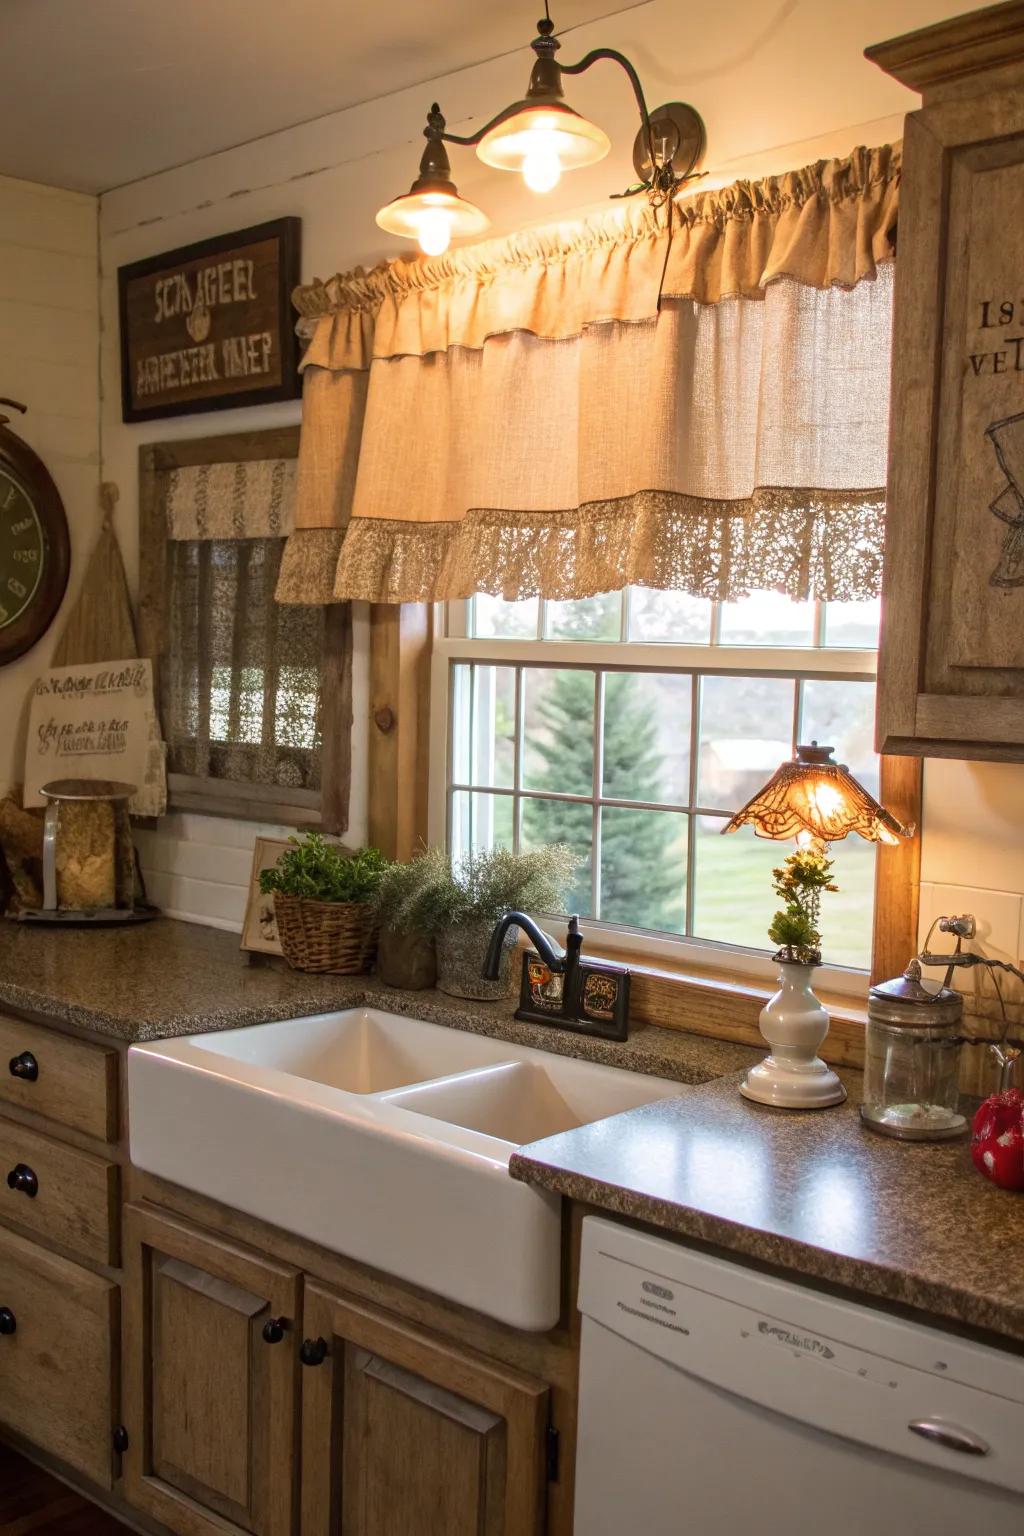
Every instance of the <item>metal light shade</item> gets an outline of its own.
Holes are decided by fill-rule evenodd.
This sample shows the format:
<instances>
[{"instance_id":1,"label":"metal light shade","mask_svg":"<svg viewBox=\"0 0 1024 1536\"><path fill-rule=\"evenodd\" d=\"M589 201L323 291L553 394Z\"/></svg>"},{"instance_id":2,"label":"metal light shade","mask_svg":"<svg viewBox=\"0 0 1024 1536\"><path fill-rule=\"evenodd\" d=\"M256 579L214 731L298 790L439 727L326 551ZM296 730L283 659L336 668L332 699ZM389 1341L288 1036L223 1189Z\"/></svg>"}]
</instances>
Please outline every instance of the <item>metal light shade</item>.
<instances>
[{"instance_id":1,"label":"metal light shade","mask_svg":"<svg viewBox=\"0 0 1024 1536\"><path fill-rule=\"evenodd\" d=\"M574 169L597 163L608 155L612 144L604 131L564 104L556 102L527 103L514 114L505 118L485 134L477 147L477 155L484 163L502 170L521 172L528 157L541 143L556 154L562 170Z\"/></svg>"},{"instance_id":2,"label":"metal light shade","mask_svg":"<svg viewBox=\"0 0 1024 1536\"><path fill-rule=\"evenodd\" d=\"M904 826L869 794L844 765L832 761L832 747L819 747L816 741L809 746L798 746L796 758L783 763L766 785L728 822L723 832L734 831L748 822L759 837L780 840L804 834L825 843L842 840L852 832L869 841L895 845L901 837L912 836L915 828Z\"/></svg>"},{"instance_id":3,"label":"metal light shade","mask_svg":"<svg viewBox=\"0 0 1024 1536\"><path fill-rule=\"evenodd\" d=\"M387 232L406 238L420 239L425 220L436 221L440 215L448 224L449 239L483 234L490 226L490 221L485 213L475 205L460 196L452 185L437 184L432 187L416 183L410 192L393 200L376 214L376 224Z\"/></svg>"}]
</instances>

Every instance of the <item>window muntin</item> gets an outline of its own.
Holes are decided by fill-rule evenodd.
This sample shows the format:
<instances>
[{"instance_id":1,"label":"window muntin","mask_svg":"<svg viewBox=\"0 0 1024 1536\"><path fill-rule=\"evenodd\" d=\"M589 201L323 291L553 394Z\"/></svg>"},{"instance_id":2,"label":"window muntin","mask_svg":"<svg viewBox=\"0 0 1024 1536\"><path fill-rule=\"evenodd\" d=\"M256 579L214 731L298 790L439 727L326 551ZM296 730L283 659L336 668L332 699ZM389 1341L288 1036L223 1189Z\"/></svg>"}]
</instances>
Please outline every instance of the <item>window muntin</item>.
<instances>
[{"instance_id":1,"label":"window muntin","mask_svg":"<svg viewBox=\"0 0 1024 1536\"><path fill-rule=\"evenodd\" d=\"M444 792L447 833L454 854L499 841L518 848L556 839L570 842L582 859L568 906L593 920L670 939L769 951L763 935L777 904L770 877L787 848L755 837L749 828L722 838L723 823L795 748L797 740L828 740L861 780L877 794L878 762L873 750L874 670L879 604L797 604L771 593L726 605L669 593L634 590L571 603L528 601L508 605L487 596L449 607L449 635L438 647L447 666L450 747ZM875 849L851 837L833 848L841 892L828 898L824 958L829 965L867 969L870 959Z\"/></svg>"}]
</instances>

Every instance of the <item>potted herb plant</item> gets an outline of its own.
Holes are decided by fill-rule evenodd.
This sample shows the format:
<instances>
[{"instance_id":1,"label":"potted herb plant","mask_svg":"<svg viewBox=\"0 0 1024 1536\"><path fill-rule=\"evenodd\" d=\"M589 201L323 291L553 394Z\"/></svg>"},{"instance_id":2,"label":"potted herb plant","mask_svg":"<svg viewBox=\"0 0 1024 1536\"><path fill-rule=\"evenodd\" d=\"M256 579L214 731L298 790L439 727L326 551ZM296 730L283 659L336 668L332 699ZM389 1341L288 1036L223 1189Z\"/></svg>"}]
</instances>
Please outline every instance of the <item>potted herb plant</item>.
<instances>
[{"instance_id":1,"label":"potted herb plant","mask_svg":"<svg viewBox=\"0 0 1024 1536\"><path fill-rule=\"evenodd\" d=\"M452 995L484 1000L508 997L518 983L511 962L519 931L509 930L498 982L484 980L482 970L492 929L504 911L515 909L537 912L559 910L578 860L567 847L552 845L517 854L503 847L477 851L452 862L444 848L429 849L407 867L411 874L394 884L401 896L392 903L386 900L382 917L398 931L432 937L436 943L438 988Z\"/></svg>"},{"instance_id":2,"label":"potted herb plant","mask_svg":"<svg viewBox=\"0 0 1024 1536\"><path fill-rule=\"evenodd\" d=\"M376 950L377 921L373 898L390 861L376 848L367 848L353 852L337 844L327 843L321 834L312 832L302 839L290 837L289 845L273 867L260 873L260 889L266 894L273 893L276 922L284 956L293 969L354 975L370 969Z\"/></svg>"},{"instance_id":3,"label":"potted herb plant","mask_svg":"<svg viewBox=\"0 0 1024 1536\"><path fill-rule=\"evenodd\" d=\"M437 978L437 962L434 935L421 929L422 918L414 910L428 874L423 857L419 856L408 862L391 864L385 871L375 894L374 903L380 924L377 951L377 973L384 985L407 990L420 990L434 986Z\"/></svg>"}]
</instances>

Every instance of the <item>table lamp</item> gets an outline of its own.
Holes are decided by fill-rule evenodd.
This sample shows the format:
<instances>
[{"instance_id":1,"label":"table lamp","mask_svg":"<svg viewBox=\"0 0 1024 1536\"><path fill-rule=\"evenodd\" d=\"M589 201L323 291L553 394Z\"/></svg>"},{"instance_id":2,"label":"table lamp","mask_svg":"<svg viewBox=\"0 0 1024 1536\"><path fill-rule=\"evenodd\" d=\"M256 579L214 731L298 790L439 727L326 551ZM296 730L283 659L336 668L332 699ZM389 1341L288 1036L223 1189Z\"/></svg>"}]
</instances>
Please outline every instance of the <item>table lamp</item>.
<instances>
[{"instance_id":1,"label":"table lamp","mask_svg":"<svg viewBox=\"0 0 1024 1536\"><path fill-rule=\"evenodd\" d=\"M786 900L786 911L777 915L769 934L781 945L774 958L779 964L780 988L760 1013L760 1030L770 1049L768 1057L749 1071L739 1091L747 1098L771 1106L794 1109L825 1108L842 1102L847 1094L839 1078L817 1054L828 1032L829 1015L811 989L810 978L821 959L816 921L822 891L836 889L829 877L828 845L854 832L866 840L894 845L915 830L902 824L863 788L846 766L833 761L833 748L813 743L799 746L794 759L784 762L768 782L730 820L722 831L727 834L749 823L757 836L773 840L796 839L797 853L777 875L776 887Z\"/></svg>"}]
</instances>

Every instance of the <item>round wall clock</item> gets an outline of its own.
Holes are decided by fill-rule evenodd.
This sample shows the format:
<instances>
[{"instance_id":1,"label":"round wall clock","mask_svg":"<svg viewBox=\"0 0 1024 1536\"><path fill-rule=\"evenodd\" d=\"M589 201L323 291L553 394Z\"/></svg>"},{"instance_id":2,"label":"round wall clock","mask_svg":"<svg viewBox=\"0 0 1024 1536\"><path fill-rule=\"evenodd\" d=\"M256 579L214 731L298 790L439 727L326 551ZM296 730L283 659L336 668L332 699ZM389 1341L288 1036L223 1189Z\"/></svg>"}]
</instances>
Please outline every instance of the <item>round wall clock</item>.
<instances>
[{"instance_id":1,"label":"round wall clock","mask_svg":"<svg viewBox=\"0 0 1024 1536\"><path fill-rule=\"evenodd\" d=\"M8 663L28 651L48 629L58 610L67 585L70 565L70 541L66 515L59 493L41 458L6 425L10 418L0 414L0 666ZM17 402L0 399L0 404L24 410Z\"/></svg>"}]
</instances>

